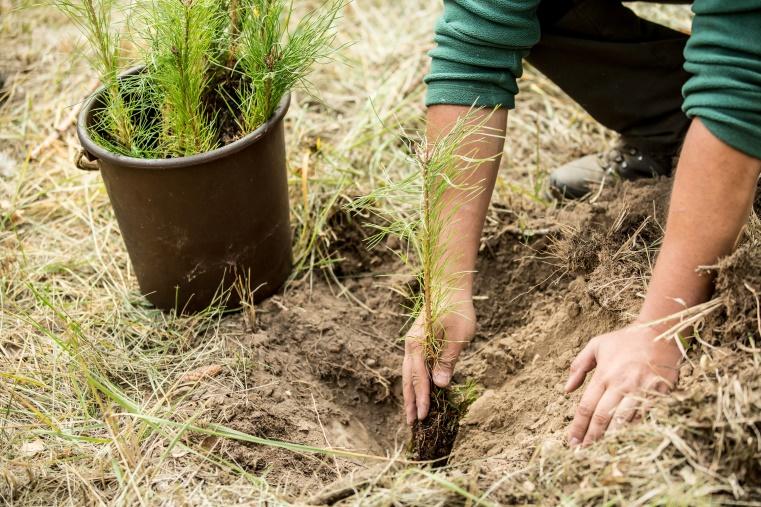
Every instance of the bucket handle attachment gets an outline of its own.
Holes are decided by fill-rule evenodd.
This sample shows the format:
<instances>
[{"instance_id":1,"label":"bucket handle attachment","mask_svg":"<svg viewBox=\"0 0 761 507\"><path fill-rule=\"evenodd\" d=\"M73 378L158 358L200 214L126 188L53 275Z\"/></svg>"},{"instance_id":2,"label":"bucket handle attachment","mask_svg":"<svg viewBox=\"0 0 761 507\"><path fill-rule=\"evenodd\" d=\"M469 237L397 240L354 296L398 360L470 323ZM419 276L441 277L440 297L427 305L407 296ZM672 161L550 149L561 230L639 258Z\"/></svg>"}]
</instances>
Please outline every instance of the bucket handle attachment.
<instances>
[{"instance_id":1,"label":"bucket handle attachment","mask_svg":"<svg viewBox=\"0 0 761 507\"><path fill-rule=\"evenodd\" d=\"M91 158L91 155L81 148L77 153L75 157L75 166L79 169L89 171L96 171L100 169L100 164L98 158Z\"/></svg>"}]
</instances>

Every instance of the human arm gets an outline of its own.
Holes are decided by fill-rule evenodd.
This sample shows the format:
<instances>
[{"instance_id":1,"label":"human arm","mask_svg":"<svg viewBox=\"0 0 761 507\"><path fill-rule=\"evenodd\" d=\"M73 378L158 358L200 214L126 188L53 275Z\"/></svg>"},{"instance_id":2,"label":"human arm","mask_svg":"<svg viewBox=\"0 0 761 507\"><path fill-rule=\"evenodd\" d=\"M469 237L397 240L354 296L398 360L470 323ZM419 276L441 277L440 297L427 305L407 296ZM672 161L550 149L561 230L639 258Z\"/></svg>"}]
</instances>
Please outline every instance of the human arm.
<instances>
[{"instance_id":1,"label":"human arm","mask_svg":"<svg viewBox=\"0 0 761 507\"><path fill-rule=\"evenodd\" d=\"M463 142L465 152L459 153L481 162L468 171L460 186L468 188L477 185L481 191L473 198L470 190L449 189L443 198L458 209L447 223L441 236L448 250L452 252L445 268L457 285L453 293L450 311L443 317L441 323L446 341L432 372L432 381L441 388L448 385L458 356L475 332L475 314L472 302L473 274L483 225L497 176L504 140L507 116L506 109L471 111L470 107L451 105L439 105L429 107L427 114L427 138L432 142L449 132L459 118L468 115L474 123L485 122L479 132L473 134ZM421 340L425 323L421 315L411 326L405 339L405 355L403 365L403 390L406 419L410 425L416 419L425 419L429 409L431 376L422 353Z\"/></svg>"},{"instance_id":2,"label":"human arm","mask_svg":"<svg viewBox=\"0 0 761 507\"><path fill-rule=\"evenodd\" d=\"M496 0L488 2L481 0L444 0L444 12L436 24L434 40L437 46L428 53L432 58L430 71L425 79L427 86L426 105L452 105L493 107L499 105L508 109L514 107L514 97L518 91L516 80L522 73L522 59L539 40L540 30L536 11L540 0Z\"/></svg>"},{"instance_id":3,"label":"human arm","mask_svg":"<svg viewBox=\"0 0 761 507\"><path fill-rule=\"evenodd\" d=\"M656 327L642 325L671 315L706 300L712 291L712 277L695 272L699 266L714 265L720 257L730 253L746 220L756 188L761 162L761 8L756 0L694 0L693 30L685 51L685 69L693 74L683 88L685 114L695 119L686 139L677 168L664 241L640 315L634 326L593 338L574 361L566 389L571 391L579 387L590 369L597 368L585 390L569 430L569 441L588 443L602 435L609 423L615 429L634 415L638 396L643 389L669 390L677 380L677 364L681 357L673 340L653 340L669 326L667 321Z\"/></svg>"},{"instance_id":4,"label":"human arm","mask_svg":"<svg viewBox=\"0 0 761 507\"><path fill-rule=\"evenodd\" d=\"M444 232L443 237L457 238L457 255L452 255L448 269L455 273L462 273L451 309L441 320L448 340L433 370L432 379L424 360L420 345L424 324L421 317L414 322L407 334L403 367L403 389L406 419L411 425L416 418L424 419L429 410L431 381L442 387L448 385L459 354L475 332L475 314L472 302L472 278L483 224L499 166L508 109L513 107L517 87L516 80L522 73L522 58L539 39L539 24L535 13L540 0L497 0L493 2L478 0L444 0L444 12L436 26L435 40L436 46L431 52L431 68L425 80L428 87L426 96L428 139L433 141L449 131L460 117L470 112L473 107L484 107L478 115L492 114L485 128L493 129L478 144L478 151L474 156L479 159L494 158L477 166L465 184L477 183L483 187L477 198L464 201ZM448 196L457 201L458 192L454 189ZM473 147L468 138L464 144Z\"/></svg>"},{"instance_id":5,"label":"human arm","mask_svg":"<svg viewBox=\"0 0 761 507\"><path fill-rule=\"evenodd\" d=\"M593 375L585 389L568 432L570 445L590 443L603 435L608 427L615 430L633 417L638 405L638 396L644 390L669 390L675 386L681 353L673 340L653 340L674 323L667 320L657 325L646 325L709 299L712 289L712 278L697 268L714 264L721 257L731 252L750 211L761 166L761 161L729 146L712 134L697 118L688 132L676 173L664 240L643 305L636 321L632 326L593 338L573 362L565 390L569 393L582 385L587 374L594 369Z\"/></svg>"}]
</instances>

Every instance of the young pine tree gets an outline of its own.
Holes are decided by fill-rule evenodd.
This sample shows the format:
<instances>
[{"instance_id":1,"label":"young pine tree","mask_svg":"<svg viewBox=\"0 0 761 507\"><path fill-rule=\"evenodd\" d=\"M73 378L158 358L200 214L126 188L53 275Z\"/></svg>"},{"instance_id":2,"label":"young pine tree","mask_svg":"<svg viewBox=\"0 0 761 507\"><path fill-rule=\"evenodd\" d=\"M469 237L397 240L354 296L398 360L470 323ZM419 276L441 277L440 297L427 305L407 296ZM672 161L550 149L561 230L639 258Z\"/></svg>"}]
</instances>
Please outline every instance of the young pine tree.
<instances>
[{"instance_id":1,"label":"young pine tree","mask_svg":"<svg viewBox=\"0 0 761 507\"><path fill-rule=\"evenodd\" d=\"M404 247L398 254L402 260L416 272L421 291L413 299L409 314L410 321L424 316L424 334L421 340L421 347L429 368L433 369L447 338L440 320L452 310L459 279L466 273L452 273L448 265L456 261L457 251L447 227L455 218L457 211L463 204L476 197L482 190L480 183L466 183L475 167L482 161L471 157L475 149L475 140L483 136L489 116L476 120L472 114L458 120L447 134L432 142L424 139L415 146L415 156L411 159L415 169L407 176L398 181L389 181L370 195L354 201L351 206L354 210L365 209L380 218L380 224L369 224L378 231L368 239L371 248L379 245L389 234L398 237ZM449 390L432 386L430 415L423 421L418 421L413 428L412 453L416 459L441 459L447 456L454 441L459 419L474 398L474 387L472 382Z\"/></svg>"},{"instance_id":2,"label":"young pine tree","mask_svg":"<svg viewBox=\"0 0 761 507\"><path fill-rule=\"evenodd\" d=\"M221 63L213 60L219 55L227 14L218 0L153 0L147 9L144 22L149 46L147 55L149 75L159 97L161 120L160 144L164 152L172 156L186 156L213 150L218 144L219 136L217 130L214 111L210 111L206 100L210 82L210 68Z\"/></svg>"},{"instance_id":3,"label":"young pine tree","mask_svg":"<svg viewBox=\"0 0 761 507\"><path fill-rule=\"evenodd\" d=\"M335 36L335 21L346 0L330 0L320 8L311 12L301 19L291 33L288 29L291 15L290 5L284 0L235 0L242 8L240 14L240 32L232 45L237 53L239 68L245 79L246 85L239 88L238 97L244 130L250 132L268 120L274 112L283 96L296 85L305 83L306 77L314 63L328 58L334 50L332 46Z\"/></svg>"}]
</instances>

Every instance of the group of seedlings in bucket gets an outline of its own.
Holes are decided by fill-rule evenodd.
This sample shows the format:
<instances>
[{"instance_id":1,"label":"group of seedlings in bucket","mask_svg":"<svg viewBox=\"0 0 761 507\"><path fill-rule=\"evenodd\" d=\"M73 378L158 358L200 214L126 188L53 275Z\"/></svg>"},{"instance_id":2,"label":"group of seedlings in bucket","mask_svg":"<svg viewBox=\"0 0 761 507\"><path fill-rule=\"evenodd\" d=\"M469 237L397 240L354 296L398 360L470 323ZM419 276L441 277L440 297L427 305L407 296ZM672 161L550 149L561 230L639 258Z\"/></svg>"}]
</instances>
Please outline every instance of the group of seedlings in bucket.
<instances>
[{"instance_id":1,"label":"group of seedlings in bucket","mask_svg":"<svg viewBox=\"0 0 761 507\"><path fill-rule=\"evenodd\" d=\"M120 12L120 0L55 0L58 7L78 25L92 53L90 61L105 89L103 102L90 133L96 142L113 153L144 159L181 157L207 152L236 140L254 131L272 116L284 96L296 85L305 84L308 73L314 63L328 59L334 50L335 22L345 0L330 0L292 24L292 5L286 0L137 0ZM123 75L126 47L140 48L142 69ZM115 19L122 16L126 31ZM125 45L124 33L133 35Z\"/></svg>"},{"instance_id":2,"label":"group of seedlings in bucket","mask_svg":"<svg viewBox=\"0 0 761 507\"><path fill-rule=\"evenodd\" d=\"M422 316L424 324L423 336L405 339L418 339L429 371L433 370L448 339L441 319L448 313L454 311L463 272L452 272L451 266L456 263L456 249L448 248L453 240L450 227L462 205L475 198L482 190L481 182L472 182L472 172L484 160L473 157L475 146L483 136L490 135L486 126L489 116L471 113L459 119L448 133L434 140L423 139L413 145L412 172L399 180L389 180L373 192L352 202L350 206L354 212L373 214L376 218L367 224L376 231L367 239L371 249L386 244L389 236L397 237L402 246L395 251L406 266L416 274L418 290L412 291L407 309L408 322L412 322ZM445 464L454 444L461 418L477 397L477 385L470 380L444 389L431 383L431 401L428 416L414 423L408 451L412 459L433 462L435 466Z\"/></svg>"}]
</instances>

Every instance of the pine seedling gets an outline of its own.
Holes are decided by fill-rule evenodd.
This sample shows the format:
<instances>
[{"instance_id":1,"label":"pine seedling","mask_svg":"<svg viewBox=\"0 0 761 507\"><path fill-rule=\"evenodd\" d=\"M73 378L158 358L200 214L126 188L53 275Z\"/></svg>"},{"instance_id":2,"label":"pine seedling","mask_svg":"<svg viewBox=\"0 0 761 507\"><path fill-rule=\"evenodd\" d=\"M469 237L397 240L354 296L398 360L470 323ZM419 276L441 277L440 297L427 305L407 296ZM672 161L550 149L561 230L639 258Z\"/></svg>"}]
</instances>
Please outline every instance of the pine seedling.
<instances>
[{"instance_id":1,"label":"pine seedling","mask_svg":"<svg viewBox=\"0 0 761 507\"><path fill-rule=\"evenodd\" d=\"M353 201L349 207L354 211L368 211L380 219L367 225L376 231L367 240L369 248L379 247L389 235L398 237L405 248L397 253L407 266L416 271L421 293L413 299L408 316L411 321L423 313L426 321L424 348L426 357L434 361L440 351L442 340L437 339L441 329L438 323L444 315L452 309L451 303L459 281L466 273L452 273L446 267L456 259L455 249L449 249L450 238L446 235L447 227L461 206L478 195L482 189L480 183L464 183L477 164L484 162L467 155L475 150L474 139L483 134L488 117L475 120L471 113L458 120L449 132L434 142L423 139L413 146L414 154L410 160L415 170L398 181L387 178L383 185L370 194ZM453 203L449 191L457 191L458 199Z\"/></svg>"},{"instance_id":2,"label":"pine seedling","mask_svg":"<svg viewBox=\"0 0 761 507\"><path fill-rule=\"evenodd\" d=\"M475 143L484 136L489 114L477 119L471 114L460 118L448 133L434 142L423 140L415 146L414 172L397 182L391 181L371 194L353 202L351 206L354 210L368 210L381 219L379 223L368 224L378 231L367 239L371 247L378 246L389 236L397 236L406 247L398 253L403 261L416 271L421 292L413 300L409 314L410 321L423 315L425 326L421 345L428 367L432 370L447 339L441 321L446 314L455 310L454 303L459 280L467 273L452 272L449 266L457 260L457 253L448 234L449 227L461 206L478 195L483 190L480 182L468 183L469 177L478 164L485 161L474 158ZM430 416L413 428L413 452L419 459L439 459L447 455L456 434L458 420L473 399L471 388L457 390L454 397L445 389L433 388Z\"/></svg>"},{"instance_id":3,"label":"pine seedling","mask_svg":"<svg viewBox=\"0 0 761 507\"><path fill-rule=\"evenodd\" d=\"M149 74L160 97L161 130L159 143L163 151L172 156L187 156L212 150L217 146L219 138L214 118L207 109L206 99L210 80L210 67L219 63L211 60L220 46L219 39L224 32L225 13L220 2L216 0L154 0L148 9L145 23L150 45L149 60Z\"/></svg>"},{"instance_id":4,"label":"pine seedling","mask_svg":"<svg viewBox=\"0 0 761 507\"><path fill-rule=\"evenodd\" d=\"M118 31L112 29L112 15L116 0L56 0L56 5L79 29L86 39L94 54L89 61L106 90L104 97L104 107L100 115L98 127L110 140L101 135L107 143L114 146L118 151L127 154L135 154L139 151L140 139L140 128L134 124L135 106L126 100L123 88L124 82L119 79L121 58L120 35Z\"/></svg>"},{"instance_id":5,"label":"pine seedling","mask_svg":"<svg viewBox=\"0 0 761 507\"><path fill-rule=\"evenodd\" d=\"M293 31L288 33L291 10L284 0L239 0L244 6L239 38L233 45L238 53L239 65L248 85L239 87L238 99L242 114L243 129L248 132L253 131L271 117L285 93L298 84L305 84L306 77L313 64L321 60L327 59L334 50L332 46L335 36L334 22L346 0L330 0L321 7L302 18Z\"/></svg>"}]
</instances>

